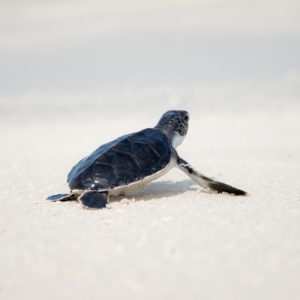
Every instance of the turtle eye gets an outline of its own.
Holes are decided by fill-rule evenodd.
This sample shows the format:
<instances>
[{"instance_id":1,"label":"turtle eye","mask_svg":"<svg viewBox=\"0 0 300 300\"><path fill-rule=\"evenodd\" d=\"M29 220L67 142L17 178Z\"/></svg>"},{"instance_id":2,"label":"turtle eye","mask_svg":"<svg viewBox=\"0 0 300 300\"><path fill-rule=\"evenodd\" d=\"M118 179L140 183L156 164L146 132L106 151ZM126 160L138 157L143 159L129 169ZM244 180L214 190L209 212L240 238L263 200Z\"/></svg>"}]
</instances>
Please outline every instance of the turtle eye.
<instances>
[{"instance_id":1,"label":"turtle eye","mask_svg":"<svg viewBox=\"0 0 300 300\"><path fill-rule=\"evenodd\" d=\"M187 115L185 115L184 120L185 121L187 122L189 120L189 116Z\"/></svg>"}]
</instances>

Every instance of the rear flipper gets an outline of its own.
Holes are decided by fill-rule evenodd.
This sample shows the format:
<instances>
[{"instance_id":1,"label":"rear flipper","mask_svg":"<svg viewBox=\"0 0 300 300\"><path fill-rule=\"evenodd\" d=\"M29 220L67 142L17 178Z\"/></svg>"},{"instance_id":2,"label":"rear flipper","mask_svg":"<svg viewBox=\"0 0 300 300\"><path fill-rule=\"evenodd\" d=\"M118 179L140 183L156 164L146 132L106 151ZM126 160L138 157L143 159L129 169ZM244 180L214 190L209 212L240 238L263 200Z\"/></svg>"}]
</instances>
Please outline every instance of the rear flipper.
<instances>
[{"instance_id":1,"label":"rear flipper","mask_svg":"<svg viewBox=\"0 0 300 300\"><path fill-rule=\"evenodd\" d=\"M247 192L244 191L233 187L224 183L216 181L213 180L205 176L193 169L189 163L182 159L182 158L178 157L177 162L178 167L192 179L202 187L209 190L214 191L218 193L226 192L227 193L237 195L247 195Z\"/></svg>"},{"instance_id":2,"label":"rear flipper","mask_svg":"<svg viewBox=\"0 0 300 300\"><path fill-rule=\"evenodd\" d=\"M106 207L106 205L108 202L108 194L107 192L89 191L85 191L78 199L81 204L82 204L84 208L93 209L100 209Z\"/></svg>"},{"instance_id":3,"label":"rear flipper","mask_svg":"<svg viewBox=\"0 0 300 300\"><path fill-rule=\"evenodd\" d=\"M54 202L59 201L67 201L76 200L76 198L74 194L54 194L56 195L52 195L46 198L46 199Z\"/></svg>"}]
</instances>

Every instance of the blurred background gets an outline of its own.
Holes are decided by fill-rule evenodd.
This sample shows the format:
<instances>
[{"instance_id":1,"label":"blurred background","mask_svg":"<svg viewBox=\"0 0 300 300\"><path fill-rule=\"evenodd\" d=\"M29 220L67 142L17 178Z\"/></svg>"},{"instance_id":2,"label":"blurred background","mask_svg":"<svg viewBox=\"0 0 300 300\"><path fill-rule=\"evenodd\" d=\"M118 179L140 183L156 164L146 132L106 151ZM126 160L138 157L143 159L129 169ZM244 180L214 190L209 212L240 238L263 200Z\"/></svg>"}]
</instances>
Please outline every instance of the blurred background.
<instances>
[{"instance_id":1,"label":"blurred background","mask_svg":"<svg viewBox=\"0 0 300 300\"><path fill-rule=\"evenodd\" d=\"M111 299L191 299L298 300L300 271L300 185L300 0L109 0L0 0L0 7L0 225L0 299L6 299ZM205 193L182 173L175 169L134 196L115 201L110 209L96 212L83 210L77 202L50 203L44 200L49 195L68 192L66 176L73 165L97 147L121 135L154 125L164 111L178 108L188 110L191 115L189 133L179 150L181 156L206 175L250 192L249 198Z\"/></svg>"},{"instance_id":2,"label":"blurred background","mask_svg":"<svg viewBox=\"0 0 300 300\"><path fill-rule=\"evenodd\" d=\"M116 114L137 113L144 115L154 111L159 114L169 108L183 108L201 113L228 112L276 111L284 112L299 109L300 95L300 3L296 0L227 0L146 0L142 1L122 0L105 1L83 0L2 0L0 6L0 115L2 120L15 120L39 117L70 118Z\"/></svg>"}]
</instances>

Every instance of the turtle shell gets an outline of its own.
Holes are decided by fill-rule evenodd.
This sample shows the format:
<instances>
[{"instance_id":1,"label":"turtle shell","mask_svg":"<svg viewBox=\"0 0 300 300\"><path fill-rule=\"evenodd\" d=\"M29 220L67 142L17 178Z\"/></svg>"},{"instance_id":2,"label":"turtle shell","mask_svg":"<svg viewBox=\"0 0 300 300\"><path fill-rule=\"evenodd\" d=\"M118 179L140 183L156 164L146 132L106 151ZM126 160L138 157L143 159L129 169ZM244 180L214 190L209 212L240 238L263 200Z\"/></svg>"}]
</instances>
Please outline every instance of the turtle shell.
<instances>
[{"instance_id":1,"label":"turtle shell","mask_svg":"<svg viewBox=\"0 0 300 300\"><path fill-rule=\"evenodd\" d=\"M71 170L68 176L68 182L71 189L109 190L141 180L164 169L169 164L172 153L172 149L167 138L160 130L148 128L135 133L123 136L109 143L103 145L96 149L92 154L78 162Z\"/></svg>"}]
</instances>

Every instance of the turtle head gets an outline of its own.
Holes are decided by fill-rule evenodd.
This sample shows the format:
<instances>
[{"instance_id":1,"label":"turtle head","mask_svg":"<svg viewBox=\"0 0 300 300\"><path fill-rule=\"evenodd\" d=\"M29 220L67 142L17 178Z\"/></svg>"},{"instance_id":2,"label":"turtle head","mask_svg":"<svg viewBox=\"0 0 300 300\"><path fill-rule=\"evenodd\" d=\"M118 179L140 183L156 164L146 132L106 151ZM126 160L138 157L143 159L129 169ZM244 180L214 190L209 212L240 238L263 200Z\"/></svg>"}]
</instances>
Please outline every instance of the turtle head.
<instances>
[{"instance_id":1,"label":"turtle head","mask_svg":"<svg viewBox=\"0 0 300 300\"><path fill-rule=\"evenodd\" d=\"M156 127L164 132L172 143L173 147L175 147L179 146L182 142L184 138L187 133L189 120L189 114L187 111L179 110L171 110L163 114L163 115L156 126Z\"/></svg>"}]
</instances>

